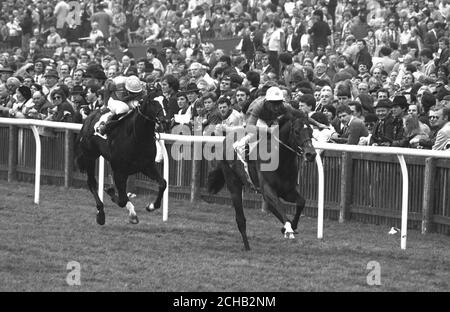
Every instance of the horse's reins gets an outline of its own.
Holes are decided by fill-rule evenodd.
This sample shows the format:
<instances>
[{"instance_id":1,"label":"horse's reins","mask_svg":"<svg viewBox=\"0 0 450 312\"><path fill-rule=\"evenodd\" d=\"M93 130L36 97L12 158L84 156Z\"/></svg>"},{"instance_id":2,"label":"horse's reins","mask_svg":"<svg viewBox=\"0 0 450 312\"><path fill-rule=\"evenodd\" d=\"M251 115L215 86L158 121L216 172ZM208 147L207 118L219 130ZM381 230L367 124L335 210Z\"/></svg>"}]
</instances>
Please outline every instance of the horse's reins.
<instances>
[{"instance_id":1,"label":"horse's reins","mask_svg":"<svg viewBox=\"0 0 450 312\"><path fill-rule=\"evenodd\" d=\"M280 139L275 136L274 135L275 140L290 151L296 154L297 156L302 157L305 152L302 146L298 146L299 152L288 145L280 140ZM300 143L303 145L305 142L310 141L311 141L311 139L307 139ZM291 128L292 130L292 127Z\"/></svg>"},{"instance_id":2,"label":"horse's reins","mask_svg":"<svg viewBox=\"0 0 450 312\"><path fill-rule=\"evenodd\" d=\"M151 118L142 113L140 109L140 104L136 106L136 109L139 115L145 119L145 120L154 122L159 125L161 125L161 122L158 117ZM160 133L157 131L155 131L154 133L154 137L156 140L156 133L158 133L158 142L160 139ZM135 126L134 124L134 134L136 138L136 133ZM157 116L161 110L162 111L163 111L162 107L156 114Z\"/></svg>"}]
</instances>

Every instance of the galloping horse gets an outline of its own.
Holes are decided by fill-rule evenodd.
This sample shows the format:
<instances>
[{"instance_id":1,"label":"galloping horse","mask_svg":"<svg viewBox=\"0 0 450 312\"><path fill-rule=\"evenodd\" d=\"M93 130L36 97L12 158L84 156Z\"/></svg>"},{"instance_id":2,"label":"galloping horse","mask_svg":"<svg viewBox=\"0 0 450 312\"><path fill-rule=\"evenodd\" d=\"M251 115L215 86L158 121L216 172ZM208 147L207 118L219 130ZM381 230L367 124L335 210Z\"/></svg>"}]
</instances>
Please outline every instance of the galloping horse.
<instances>
[{"instance_id":1,"label":"galloping horse","mask_svg":"<svg viewBox=\"0 0 450 312\"><path fill-rule=\"evenodd\" d=\"M137 225L139 221L133 206L127 195L126 189L128 176L140 172L158 183L158 194L156 200L145 208L149 211L160 208L163 194L167 183L162 177L155 164L156 147L155 142L155 126L164 113L160 104L149 96L140 101L140 105L127 115L108 135L108 140L94 134L94 126L103 113L99 110L95 111L87 117L77 138L75 148L75 156L79 169L83 172L87 172L87 184L96 201L97 213L96 220L99 225L105 224L104 206L97 193L97 182L95 176L95 162L100 155L110 162L113 173L113 179L119 195L111 187L107 192L115 203L122 208L126 206L129 212L129 222Z\"/></svg>"},{"instance_id":2,"label":"galloping horse","mask_svg":"<svg viewBox=\"0 0 450 312\"><path fill-rule=\"evenodd\" d=\"M279 165L275 170L267 171L261 170L261 160L249 160L248 165L248 170L251 177L259 189L268 205L269 210L277 217L284 226L282 230L286 238L294 238L294 232L297 228L300 215L305 205L305 199L297 192L298 165L299 155L311 162L315 159L316 153L311 141L312 131L308 124L308 118L302 111L290 110L279 120L279 139L273 136L268 138L279 141L278 155L272 157L279 157ZM218 167L208 175L208 192L215 194L226 184L231 194L233 205L235 209L237 225L243 240L245 250L250 250L246 230L246 221L243 210L242 197L242 191L244 184L248 184L242 161L237 160L221 160ZM296 211L292 223L287 217L285 211L281 206L280 197L286 201L296 203Z\"/></svg>"}]
</instances>

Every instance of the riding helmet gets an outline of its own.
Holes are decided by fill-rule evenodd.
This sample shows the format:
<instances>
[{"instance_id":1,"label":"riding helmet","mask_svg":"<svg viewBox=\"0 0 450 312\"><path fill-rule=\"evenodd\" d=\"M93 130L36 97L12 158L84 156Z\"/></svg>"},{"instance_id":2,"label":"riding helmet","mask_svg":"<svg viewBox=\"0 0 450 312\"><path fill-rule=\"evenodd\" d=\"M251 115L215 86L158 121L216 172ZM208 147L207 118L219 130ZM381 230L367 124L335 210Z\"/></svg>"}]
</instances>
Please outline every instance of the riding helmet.
<instances>
[{"instance_id":1,"label":"riding helmet","mask_svg":"<svg viewBox=\"0 0 450 312\"><path fill-rule=\"evenodd\" d=\"M139 78L138 77L133 75L126 78L125 85L126 90L132 93L138 93L142 92L143 88L142 89L142 84Z\"/></svg>"}]
</instances>

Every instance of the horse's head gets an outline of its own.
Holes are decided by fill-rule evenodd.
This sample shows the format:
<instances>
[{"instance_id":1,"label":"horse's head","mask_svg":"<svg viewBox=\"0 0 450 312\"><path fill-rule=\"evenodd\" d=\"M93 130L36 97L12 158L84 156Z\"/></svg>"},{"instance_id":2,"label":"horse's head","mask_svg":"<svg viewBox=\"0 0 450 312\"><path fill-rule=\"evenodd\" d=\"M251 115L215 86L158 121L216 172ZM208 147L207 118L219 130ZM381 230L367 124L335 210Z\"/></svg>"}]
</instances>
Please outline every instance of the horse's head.
<instances>
[{"instance_id":1,"label":"horse's head","mask_svg":"<svg viewBox=\"0 0 450 312\"><path fill-rule=\"evenodd\" d=\"M153 121L157 126L156 130L163 133L166 129L166 114L162 100L155 96L156 94L151 93L146 96L140 101L140 105L138 109L139 114L145 119Z\"/></svg>"},{"instance_id":2,"label":"horse's head","mask_svg":"<svg viewBox=\"0 0 450 312\"><path fill-rule=\"evenodd\" d=\"M312 129L309 124L308 117L301 111L295 110L288 113L288 118L290 122L289 134L288 139L288 145L297 153L302 156L308 161L314 161L316 154L315 148L312 144Z\"/></svg>"}]
</instances>

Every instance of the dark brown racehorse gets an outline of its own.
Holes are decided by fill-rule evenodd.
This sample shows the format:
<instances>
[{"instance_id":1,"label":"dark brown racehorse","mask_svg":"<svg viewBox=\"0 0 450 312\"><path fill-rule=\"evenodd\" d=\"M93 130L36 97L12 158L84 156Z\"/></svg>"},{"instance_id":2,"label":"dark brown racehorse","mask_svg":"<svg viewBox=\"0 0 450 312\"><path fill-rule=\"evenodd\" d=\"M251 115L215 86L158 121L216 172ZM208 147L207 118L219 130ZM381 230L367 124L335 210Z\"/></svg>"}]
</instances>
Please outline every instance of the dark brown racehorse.
<instances>
[{"instance_id":1,"label":"dark brown racehorse","mask_svg":"<svg viewBox=\"0 0 450 312\"><path fill-rule=\"evenodd\" d=\"M94 126L103 113L99 109L87 117L77 138L75 148L76 161L80 170L87 173L87 180L88 188L95 198L97 210L97 223L101 225L105 224L104 205L97 193L97 182L95 176L95 167L96 159L101 155L110 163L113 174L114 183L117 190L117 196L114 188L108 189L107 192L115 203L122 208L126 206L129 212L129 221L134 224L139 222L133 205L127 195L126 188L128 176L140 172L158 183L159 189L155 202L147 205L146 209L150 211L160 208L163 194L167 184L161 175L155 163L156 148L155 137L155 125L164 118L164 111L159 103L149 96L140 101L140 105L136 108L122 120L117 125L108 135L107 140L94 134Z\"/></svg>"},{"instance_id":2,"label":"dark brown racehorse","mask_svg":"<svg viewBox=\"0 0 450 312\"><path fill-rule=\"evenodd\" d=\"M263 163L259 160L252 160L248 162L250 175L262 194L264 199L268 205L269 210L277 217L284 226L282 230L286 238L294 238L294 232L297 228L300 215L305 205L305 200L297 190L297 186L299 166L299 161L304 158L308 161L313 161L317 155L311 141L312 131L309 125L307 116L303 112L290 110L279 120L279 138L272 136L269 140L277 140L279 148L274 151L273 157L279 157L278 166L275 170L261 170ZM250 249L246 232L246 220L244 214L242 200L242 190L247 181L241 161L237 160L232 161L222 160L216 169L210 172L208 179L208 192L215 194L226 184L231 194L233 205L235 209L237 225L242 237L245 249ZM292 221L288 219L280 201L280 198L288 202L296 203L296 211Z\"/></svg>"}]
</instances>

